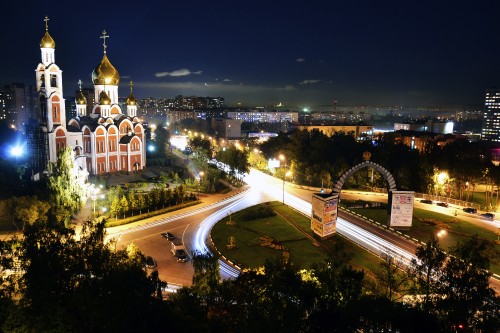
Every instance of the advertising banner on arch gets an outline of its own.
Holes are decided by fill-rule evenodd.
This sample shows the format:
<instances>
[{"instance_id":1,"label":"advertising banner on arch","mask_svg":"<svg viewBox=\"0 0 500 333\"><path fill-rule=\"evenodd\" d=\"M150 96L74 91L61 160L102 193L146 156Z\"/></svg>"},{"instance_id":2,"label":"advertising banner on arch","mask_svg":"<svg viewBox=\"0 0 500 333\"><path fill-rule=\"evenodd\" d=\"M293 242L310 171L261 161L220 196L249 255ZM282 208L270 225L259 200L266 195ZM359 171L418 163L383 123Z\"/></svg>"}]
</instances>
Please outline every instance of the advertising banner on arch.
<instances>
[{"instance_id":1,"label":"advertising banner on arch","mask_svg":"<svg viewBox=\"0 0 500 333\"><path fill-rule=\"evenodd\" d=\"M391 210L390 223L390 227L399 227L408 228L412 226L413 208L414 200L414 196L415 192L411 191L392 191Z\"/></svg>"}]
</instances>

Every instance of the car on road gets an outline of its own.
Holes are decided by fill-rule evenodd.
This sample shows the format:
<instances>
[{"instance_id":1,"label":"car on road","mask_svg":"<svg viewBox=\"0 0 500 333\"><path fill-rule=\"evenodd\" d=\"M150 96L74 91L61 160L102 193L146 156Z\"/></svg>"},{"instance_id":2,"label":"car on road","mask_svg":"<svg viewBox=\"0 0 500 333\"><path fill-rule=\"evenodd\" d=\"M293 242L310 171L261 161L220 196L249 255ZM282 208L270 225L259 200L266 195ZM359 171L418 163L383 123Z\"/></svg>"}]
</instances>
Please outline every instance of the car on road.
<instances>
[{"instance_id":1,"label":"car on road","mask_svg":"<svg viewBox=\"0 0 500 333\"><path fill-rule=\"evenodd\" d=\"M172 233L168 232L165 232L160 235L168 240L172 240L176 238Z\"/></svg>"},{"instance_id":2,"label":"car on road","mask_svg":"<svg viewBox=\"0 0 500 333\"><path fill-rule=\"evenodd\" d=\"M466 207L462 209L464 210L463 211L467 213L474 214L478 213L477 212L477 209L472 207Z\"/></svg>"},{"instance_id":3,"label":"car on road","mask_svg":"<svg viewBox=\"0 0 500 333\"><path fill-rule=\"evenodd\" d=\"M445 202L439 202L435 204L442 207L447 207L445 208L449 207L449 204Z\"/></svg>"},{"instance_id":4,"label":"car on road","mask_svg":"<svg viewBox=\"0 0 500 333\"><path fill-rule=\"evenodd\" d=\"M496 216L492 213L486 212L488 213L485 213L481 214L482 217L488 219L493 220L495 217Z\"/></svg>"},{"instance_id":5,"label":"car on road","mask_svg":"<svg viewBox=\"0 0 500 333\"><path fill-rule=\"evenodd\" d=\"M434 202L431 200L427 199L423 199L419 201L422 203L429 204L431 204Z\"/></svg>"},{"instance_id":6,"label":"car on road","mask_svg":"<svg viewBox=\"0 0 500 333\"><path fill-rule=\"evenodd\" d=\"M153 257L149 256L146 256L144 260L144 264L146 268L153 269L157 267L157 265L156 261Z\"/></svg>"},{"instance_id":7,"label":"car on road","mask_svg":"<svg viewBox=\"0 0 500 333\"><path fill-rule=\"evenodd\" d=\"M179 250L175 250L175 254L174 256L177 262L187 262L188 258L186 251L183 249L177 249Z\"/></svg>"}]
</instances>

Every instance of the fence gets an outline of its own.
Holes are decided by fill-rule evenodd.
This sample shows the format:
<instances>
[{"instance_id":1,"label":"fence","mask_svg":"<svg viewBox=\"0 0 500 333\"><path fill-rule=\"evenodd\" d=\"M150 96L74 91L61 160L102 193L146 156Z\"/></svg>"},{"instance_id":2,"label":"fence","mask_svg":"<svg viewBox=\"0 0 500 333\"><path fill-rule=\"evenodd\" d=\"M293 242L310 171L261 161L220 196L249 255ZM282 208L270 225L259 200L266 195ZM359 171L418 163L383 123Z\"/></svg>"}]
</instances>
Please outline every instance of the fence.
<instances>
[{"instance_id":1,"label":"fence","mask_svg":"<svg viewBox=\"0 0 500 333\"><path fill-rule=\"evenodd\" d=\"M472 207L478 210L487 211L496 211L497 207L493 205L486 206L471 202L448 197L421 193L415 193L415 198L421 199L425 199L434 201L443 202L464 207ZM374 192L387 193L387 188L365 188L364 190L370 191Z\"/></svg>"}]
</instances>

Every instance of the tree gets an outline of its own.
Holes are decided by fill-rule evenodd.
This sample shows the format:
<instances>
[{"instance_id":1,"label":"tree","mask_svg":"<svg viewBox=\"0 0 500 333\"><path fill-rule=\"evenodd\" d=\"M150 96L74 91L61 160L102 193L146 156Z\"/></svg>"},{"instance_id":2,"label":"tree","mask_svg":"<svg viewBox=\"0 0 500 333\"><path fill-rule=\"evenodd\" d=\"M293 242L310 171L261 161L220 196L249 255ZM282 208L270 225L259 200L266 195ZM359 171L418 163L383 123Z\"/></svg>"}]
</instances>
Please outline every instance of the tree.
<instances>
[{"instance_id":1,"label":"tree","mask_svg":"<svg viewBox=\"0 0 500 333\"><path fill-rule=\"evenodd\" d=\"M18 230L23 230L27 224L32 224L37 221L47 221L47 214L50 209L49 203L40 200L35 196L24 196L22 197L15 197L2 201L2 205L0 207L1 214L6 223L10 224Z\"/></svg>"},{"instance_id":2,"label":"tree","mask_svg":"<svg viewBox=\"0 0 500 333\"><path fill-rule=\"evenodd\" d=\"M122 210L121 205L120 199L118 197L114 197L113 201L111 203L110 208L110 212L113 216L114 214L116 219L119 213L120 214Z\"/></svg>"},{"instance_id":3,"label":"tree","mask_svg":"<svg viewBox=\"0 0 500 333\"><path fill-rule=\"evenodd\" d=\"M68 220L71 214L78 212L83 206L87 198L87 188L85 184L87 175L79 169L74 160L72 147L68 146L60 151L57 158L57 161L48 165L48 188L50 200L54 211L53 216L57 217L57 222L61 223Z\"/></svg>"},{"instance_id":4,"label":"tree","mask_svg":"<svg viewBox=\"0 0 500 333\"><path fill-rule=\"evenodd\" d=\"M127 200L129 205L129 207L132 212L132 217L134 213L138 206L137 195L133 190L129 191Z\"/></svg>"},{"instance_id":5,"label":"tree","mask_svg":"<svg viewBox=\"0 0 500 333\"><path fill-rule=\"evenodd\" d=\"M410 282L410 278L409 274L401 269L404 265L395 257L390 253L386 253L382 255L383 261L379 264L379 268L374 273L376 277L380 295L392 301L402 298L407 291Z\"/></svg>"},{"instance_id":6,"label":"tree","mask_svg":"<svg viewBox=\"0 0 500 333\"><path fill-rule=\"evenodd\" d=\"M436 237L432 237L426 244L417 248L416 253L417 259L412 259L412 266L416 280L418 289L417 290L419 294L423 293L424 297L424 312L430 312L433 299L437 296L437 292L439 288L439 280L442 269L446 259L446 255L440 247Z\"/></svg>"},{"instance_id":7,"label":"tree","mask_svg":"<svg viewBox=\"0 0 500 333\"><path fill-rule=\"evenodd\" d=\"M143 194L137 194L137 207L139 208L140 214L142 214L142 210L145 206L146 204L145 195Z\"/></svg>"},{"instance_id":8,"label":"tree","mask_svg":"<svg viewBox=\"0 0 500 333\"><path fill-rule=\"evenodd\" d=\"M250 151L248 155L248 162L251 167L261 170L265 170L266 169L268 164L267 161L261 152L257 151Z\"/></svg>"},{"instance_id":9,"label":"tree","mask_svg":"<svg viewBox=\"0 0 500 333\"><path fill-rule=\"evenodd\" d=\"M23 239L19 242L21 250L21 266L24 276L18 280L19 294L16 316L9 316L0 324L9 331L44 332L69 332L122 331L120 332L161 330L162 305L156 297L157 293L158 277L148 277L142 265L144 256L139 252L130 253L125 250L115 251L104 242L105 230L103 222L93 223L89 222L83 225L79 240L76 240L73 230L65 228L59 224L37 223L27 226ZM121 311L109 311L118 305Z\"/></svg>"},{"instance_id":10,"label":"tree","mask_svg":"<svg viewBox=\"0 0 500 333\"><path fill-rule=\"evenodd\" d=\"M220 282L220 273L218 259L213 255L209 253L194 253L192 261L194 270L192 282L193 282L193 287L207 306L213 301L214 292L219 284Z\"/></svg>"},{"instance_id":11,"label":"tree","mask_svg":"<svg viewBox=\"0 0 500 333\"><path fill-rule=\"evenodd\" d=\"M125 195L121 197L120 202L120 213L123 213L125 219L125 214L128 210L129 208L129 204L127 199Z\"/></svg>"},{"instance_id":12,"label":"tree","mask_svg":"<svg viewBox=\"0 0 500 333\"><path fill-rule=\"evenodd\" d=\"M337 324L335 326L338 331L354 331L353 326L354 322L351 317L345 315L359 300L363 293L364 279L364 272L356 270L350 265L352 254L347 253L340 243L336 242L334 247L323 261L313 266L313 274L317 282L318 294L315 298L316 302L308 320L308 326L311 331L328 331L331 320Z\"/></svg>"},{"instance_id":13,"label":"tree","mask_svg":"<svg viewBox=\"0 0 500 333\"><path fill-rule=\"evenodd\" d=\"M472 329L483 329L485 325L500 325L499 310L499 298L495 295L495 291L489 287L489 278L490 274L487 270L489 267L489 247L492 245L486 241L480 239L475 235L467 241L462 244L459 243L450 250L451 255L448 259L439 280L440 284L438 291L441 297L438 299L437 308L442 316L444 322L447 327L455 326L461 324Z\"/></svg>"},{"instance_id":14,"label":"tree","mask_svg":"<svg viewBox=\"0 0 500 333\"><path fill-rule=\"evenodd\" d=\"M241 151L235 147L232 146L224 150L219 151L217 155L217 159L227 165L230 169L230 175L238 179L241 177L238 177L249 171L248 154L246 151Z\"/></svg>"}]
</instances>

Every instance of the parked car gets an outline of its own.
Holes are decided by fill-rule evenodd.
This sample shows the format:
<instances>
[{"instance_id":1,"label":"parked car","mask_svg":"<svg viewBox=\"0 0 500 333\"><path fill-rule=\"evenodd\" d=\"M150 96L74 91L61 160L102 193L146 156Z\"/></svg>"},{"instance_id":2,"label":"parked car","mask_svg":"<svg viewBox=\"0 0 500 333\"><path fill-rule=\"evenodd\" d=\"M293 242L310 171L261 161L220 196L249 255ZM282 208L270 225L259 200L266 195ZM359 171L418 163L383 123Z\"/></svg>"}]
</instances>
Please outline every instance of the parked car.
<instances>
[{"instance_id":1,"label":"parked car","mask_svg":"<svg viewBox=\"0 0 500 333\"><path fill-rule=\"evenodd\" d=\"M431 204L434 202L431 200L427 199L423 199L419 201L422 203L429 204Z\"/></svg>"},{"instance_id":2,"label":"parked car","mask_svg":"<svg viewBox=\"0 0 500 333\"><path fill-rule=\"evenodd\" d=\"M176 250L175 253L174 257L175 257L177 262L187 262L188 258L187 254L184 249L178 249L180 250Z\"/></svg>"},{"instance_id":3,"label":"parked car","mask_svg":"<svg viewBox=\"0 0 500 333\"><path fill-rule=\"evenodd\" d=\"M472 207L466 207L462 209L464 210L463 211L467 213L474 214L478 213L477 212L477 209Z\"/></svg>"},{"instance_id":4,"label":"parked car","mask_svg":"<svg viewBox=\"0 0 500 333\"><path fill-rule=\"evenodd\" d=\"M493 220L495 217L496 216L492 213L486 212L488 213L484 213L480 215L484 218Z\"/></svg>"},{"instance_id":5,"label":"parked car","mask_svg":"<svg viewBox=\"0 0 500 333\"><path fill-rule=\"evenodd\" d=\"M147 268L152 269L156 268L157 266L156 260L154 258L150 256L146 256L144 262L144 264Z\"/></svg>"},{"instance_id":6,"label":"parked car","mask_svg":"<svg viewBox=\"0 0 500 333\"><path fill-rule=\"evenodd\" d=\"M172 240L176 238L172 233L168 232L165 232L160 235L168 240Z\"/></svg>"},{"instance_id":7,"label":"parked car","mask_svg":"<svg viewBox=\"0 0 500 333\"><path fill-rule=\"evenodd\" d=\"M449 207L449 204L445 202L439 202L435 204L442 207Z\"/></svg>"}]
</instances>

